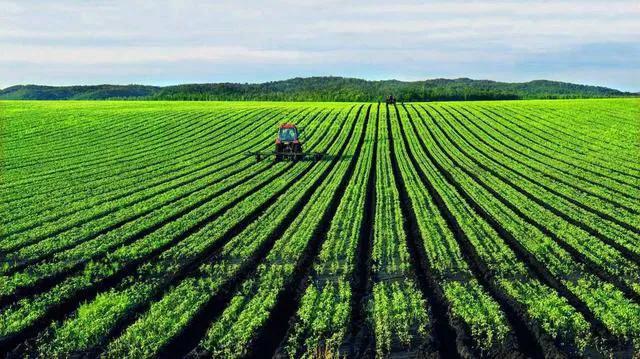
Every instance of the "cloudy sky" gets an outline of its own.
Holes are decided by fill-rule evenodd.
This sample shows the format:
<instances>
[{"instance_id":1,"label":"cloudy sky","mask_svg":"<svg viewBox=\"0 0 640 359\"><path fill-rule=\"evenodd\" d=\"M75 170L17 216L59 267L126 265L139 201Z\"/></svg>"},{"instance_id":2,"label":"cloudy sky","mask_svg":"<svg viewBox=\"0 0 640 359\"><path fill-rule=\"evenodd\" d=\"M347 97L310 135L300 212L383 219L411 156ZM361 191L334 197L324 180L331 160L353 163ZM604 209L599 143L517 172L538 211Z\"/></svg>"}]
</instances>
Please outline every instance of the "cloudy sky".
<instances>
[{"instance_id":1,"label":"cloudy sky","mask_svg":"<svg viewBox=\"0 0 640 359\"><path fill-rule=\"evenodd\" d=\"M57 85L112 83L136 83L160 85L200 82L260 82L300 76L333 75L377 79L414 80L441 77L451 78L464 77L510 81L525 81L542 78L588 84L598 84L625 90L640 91L640 1L591 1L587 0L540 2L510 1L346 1L320 0L261 1L255 0L181 1L56 1L0 1L0 87L30 83Z\"/></svg>"}]
</instances>

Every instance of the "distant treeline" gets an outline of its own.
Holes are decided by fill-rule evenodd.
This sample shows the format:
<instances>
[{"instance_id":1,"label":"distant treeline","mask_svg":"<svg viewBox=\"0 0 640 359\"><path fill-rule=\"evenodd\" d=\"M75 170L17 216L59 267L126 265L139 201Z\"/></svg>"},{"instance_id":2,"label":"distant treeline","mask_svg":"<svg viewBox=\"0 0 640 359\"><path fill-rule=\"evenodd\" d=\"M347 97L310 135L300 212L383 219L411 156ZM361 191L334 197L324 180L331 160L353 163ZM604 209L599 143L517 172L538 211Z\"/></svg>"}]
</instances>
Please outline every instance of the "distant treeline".
<instances>
[{"instance_id":1,"label":"distant treeline","mask_svg":"<svg viewBox=\"0 0 640 359\"><path fill-rule=\"evenodd\" d=\"M337 77L308 77L254 84L227 83L189 84L163 87L136 85L61 86L19 85L0 90L0 99L45 100L93 100L116 99L147 100L194 100L198 101L217 100L313 101L348 101L361 102L380 101L392 94L400 101L452 101L485 100L546 99L588 98L638 96L635 94L598 86L591 86L544 80L539 80L522 83L508 83L464 78L456 79L437 79L407 82L394 80L376 81Z\"/></svg>"}]
</instances>

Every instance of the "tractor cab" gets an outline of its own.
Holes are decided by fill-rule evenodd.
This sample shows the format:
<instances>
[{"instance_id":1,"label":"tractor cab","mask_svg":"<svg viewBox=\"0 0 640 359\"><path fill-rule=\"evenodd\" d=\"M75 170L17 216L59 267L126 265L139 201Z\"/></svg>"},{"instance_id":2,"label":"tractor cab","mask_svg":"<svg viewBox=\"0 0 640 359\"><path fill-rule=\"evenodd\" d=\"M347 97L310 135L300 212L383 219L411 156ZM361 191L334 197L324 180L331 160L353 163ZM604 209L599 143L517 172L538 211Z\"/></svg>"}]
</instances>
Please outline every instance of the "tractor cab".
<instances>
[{"instance_id":1,"label":"tractor cab","mask_svg":"<svg viewBox=\"0 0 640 359\"><path fill-rule=\"evenodd\" d=\"M298 141L299 133L297 128L294 124L286 123L281 125L278 131L278 136L276 142L283 142L285 143L290 142L294 142Z\"/></svg>"}]
</instances>

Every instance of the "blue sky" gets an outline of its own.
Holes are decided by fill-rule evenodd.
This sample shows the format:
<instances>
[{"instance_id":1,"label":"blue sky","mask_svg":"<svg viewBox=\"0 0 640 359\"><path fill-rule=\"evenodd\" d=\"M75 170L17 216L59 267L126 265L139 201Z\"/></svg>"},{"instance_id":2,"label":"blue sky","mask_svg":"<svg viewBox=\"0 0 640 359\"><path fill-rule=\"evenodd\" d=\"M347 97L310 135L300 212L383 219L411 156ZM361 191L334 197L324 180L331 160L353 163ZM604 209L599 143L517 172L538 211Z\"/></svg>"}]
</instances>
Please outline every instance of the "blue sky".
<instances>
[{"instance_id":1,"label":"blue sky","mask_svg":"<svg viewBox=\"0 0 640 359\"><path fill-rule=\"evenodd\" d=\"M596 85L640 92L640 1L555 1L551 2L487 1L293 1L10 1L0 0L0 87L30 83L57 85L113 83L121 84L136 83L159 85L201 82L260 82L301 76L332 75L377 79L415 80L442 77L450 78L465 77L519 82L541 78Z\"/></svg>"}]
</instances>

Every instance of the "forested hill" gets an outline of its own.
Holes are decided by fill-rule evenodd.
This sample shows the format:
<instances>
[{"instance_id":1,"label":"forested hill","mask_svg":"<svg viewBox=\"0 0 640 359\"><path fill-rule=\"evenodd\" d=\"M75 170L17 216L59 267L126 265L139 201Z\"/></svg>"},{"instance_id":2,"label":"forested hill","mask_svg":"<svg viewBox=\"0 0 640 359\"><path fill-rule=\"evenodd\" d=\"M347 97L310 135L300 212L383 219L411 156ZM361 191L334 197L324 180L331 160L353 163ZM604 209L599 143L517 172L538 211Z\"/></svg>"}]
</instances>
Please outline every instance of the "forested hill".
<instances>
[{"instance_id":1,"label":"forested hill","mask_svg":"<svg viewBox=\"0 0 640 359\"><path fill-rule=\"evenodd\" d=\"M510 83L462 78L458 79L437 79L409 82L393 80L377 81L337 77L308 77L254 84L225 83L189 84L163 87L132 85L62 86L19 85L0 90L0 99L49 100L130 99L169 100L261 100L284 101L379 101L392 94L402 101L469 100L583 98L634 96L638 95L604 87L581 85L554 81L540 80L521 83Z\"/></svg>"}]
</instances>

